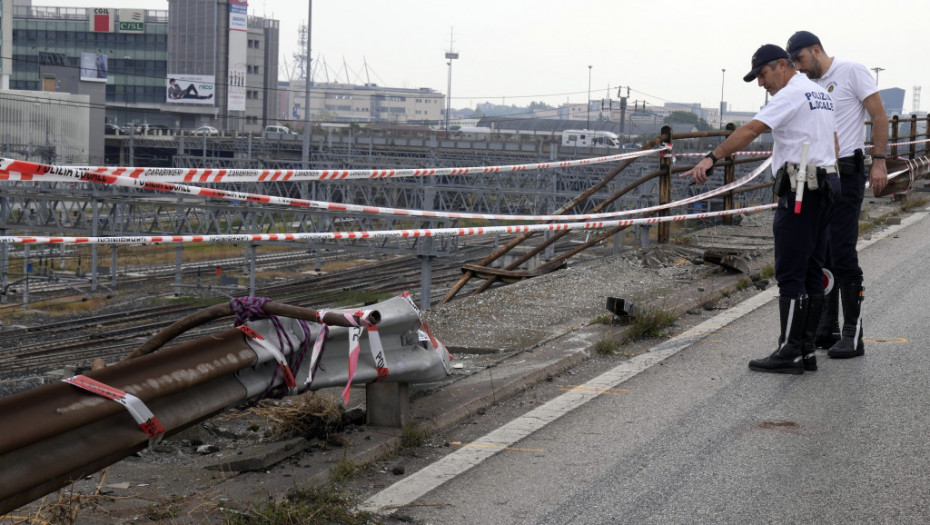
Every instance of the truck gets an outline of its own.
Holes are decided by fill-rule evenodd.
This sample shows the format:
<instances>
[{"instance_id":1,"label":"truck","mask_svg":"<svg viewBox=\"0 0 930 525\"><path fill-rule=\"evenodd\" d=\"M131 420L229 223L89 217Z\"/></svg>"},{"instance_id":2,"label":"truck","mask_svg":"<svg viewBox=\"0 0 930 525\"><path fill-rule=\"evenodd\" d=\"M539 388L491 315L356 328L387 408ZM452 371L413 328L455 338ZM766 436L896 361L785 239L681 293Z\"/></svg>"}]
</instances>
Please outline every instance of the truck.
<instances>
[{"instance_id":1,"label":"truck","mask_svg":"<svg viewBox=\"0 0 930 525\"><path fill-rule=\"evenodd\" d=\"M619 148L620 144L618 135L612 132L606 131L580 130L564 130L562 133L562 146L570 146L592 148Z\"/></svg>"}]
</instances>

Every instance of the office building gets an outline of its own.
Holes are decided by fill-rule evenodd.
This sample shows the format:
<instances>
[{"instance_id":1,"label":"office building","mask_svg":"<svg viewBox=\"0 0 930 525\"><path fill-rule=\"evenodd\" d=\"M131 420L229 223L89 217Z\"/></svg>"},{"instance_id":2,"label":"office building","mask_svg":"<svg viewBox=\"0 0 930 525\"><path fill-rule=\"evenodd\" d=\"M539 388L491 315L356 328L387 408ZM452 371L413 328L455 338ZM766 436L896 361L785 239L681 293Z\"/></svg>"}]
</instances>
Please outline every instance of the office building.
<instances>
[{"instance_id":1,"label":"office building","mask_svg":"<svg viewBox=\"0 0 930 525\"><path fill-rule=\"evenodd\" d=\"M121 125L127 124L164 126L169 129L191 129L203 124L230 131L260 132L264 125L276 117L278 21L248 16L248 3L235 0L169 0L169 10L60 7L32 6L30 0L15 0L12 9L12 66L8 88L16 90L81 93L78 85L96 83L103 86L105 121ZM63 68L79 71L77 76L65 74ZM92 112L98 109L92 99Z\"/></svg>"},{"instance_id":2,"label":"office building","mask_svg":"<svg viewBox=\"0 0 930 525\"><path fill-rule=\"evenodd\" d=\"M312 121L436 125L443 121L445 96L430 88L399 88L383 87L372 84L361 85L313 82L310 88L310 117ZM304 120L305 94L305 80L279 83L278 95L281 102L278 114L279 122L292 127L301 127Z\"/></svg>"}]
</instances>

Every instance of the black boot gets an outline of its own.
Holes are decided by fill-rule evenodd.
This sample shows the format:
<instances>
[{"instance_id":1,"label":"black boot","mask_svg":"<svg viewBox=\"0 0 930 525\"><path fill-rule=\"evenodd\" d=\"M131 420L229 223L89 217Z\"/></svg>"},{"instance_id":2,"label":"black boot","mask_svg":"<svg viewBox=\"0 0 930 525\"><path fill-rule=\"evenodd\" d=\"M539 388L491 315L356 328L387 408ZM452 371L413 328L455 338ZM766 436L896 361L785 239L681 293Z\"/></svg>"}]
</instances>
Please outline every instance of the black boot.
<instances>
[{"instance_id":1,"label":"black boot","mask_svg":"<svg viewBox=\"0 0 930 525\"><path fill-rule=\"evenodd\" d=\"M802 337L801 348L802 363L805 371L817 371L817 366L815 352L815 343L816 333L819 328L819 321L823 319L822 312L824 310L825 296L821 294L811 294L808 299L809 303L807 318Z\"/></svg>"},{"instance_id":2,"label":"black boot","mask_svg":"<svg viewBox=\"0 0 930 525\"><path fill-rule=\"evenodd\" d=\"M828 352L828 356L832 358L850 358L864 355L861 312L861 305L863 298L863 288L862 283L849 283L840 287L844 320L841 338Z\"/></svg>"},{"instance_id":3,"label":"black boot","mask_svg":"<svg viewBox=\"0 0 930 525\"><path fill-rule=\"evenodd\" d=\"M762 372L796 374L803 374L804 370L801 358L801 343L807 316L808 302L807 298L802 296L798 298L779 297L779 307L782 336L780 337L778 349L768 357L763 359L752 360L748 363L750 370Z\"/></svg>"},{"instance_id":4,"label":"black boot","mask_svg":"<svg viewBox=\"0 0 930 525\"><path fill-rule=\"evenodd\" d=\"M829 349L840 340L841 335L838 321L839 299L839 292L837 287L834 287L829 294L826 294L823 308L823 312L820 317L816 332L815 343L816 348Z\"/></svg>"}]
</instances>

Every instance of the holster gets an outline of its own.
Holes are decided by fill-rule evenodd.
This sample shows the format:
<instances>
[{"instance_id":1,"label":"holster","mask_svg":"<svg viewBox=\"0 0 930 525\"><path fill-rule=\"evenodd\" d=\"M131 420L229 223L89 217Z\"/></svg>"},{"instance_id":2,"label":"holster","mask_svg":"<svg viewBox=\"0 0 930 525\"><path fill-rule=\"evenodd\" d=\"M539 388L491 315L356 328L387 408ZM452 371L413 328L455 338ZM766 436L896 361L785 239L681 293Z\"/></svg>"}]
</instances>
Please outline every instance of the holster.
<instances>
[{"instance_id":1,"label":"holster","mask_svg":"<svg viewBox=\"0 0 930 525\"><path fill-rule=\"evenodd\" d=\"M797 188L797 179L796 177L798 169L797 165L787 163L777 170L773 188L773 192L776 197L784 197L787 195L794 195ZM821 190L822 197L826 198L831 203L834 197L831 185L827 176L826 170L810 164L807 169L805 183L808 189L814 191Z\"/></svg>"},{"instance_id":2,"label":"holster","mask_svg":"<svg viewBox=\"0 0 930 525\"><path fill-rule=\"evenodd\" d=\"M790 189L790 182L787 180L790 178L784 165L777 170L773 186L773 193L776 198L786 196Z\"/></svg>"},{"instance_id":3,"label":"holster","mask_svg":"<svg viewBox=\"0 0 930 525\"><path fill-rule=\"evenodd\" d=\"M837 163L840 174L864 173L865 167L870 166L872 162L871 156L866 156L861 149L856 149L853 155L838 159Z\"/></svg>"},{"instance_id":4,"label":"holster","mask_svg":"<svg viewBox=\"0 0 930 525\"><path fill-rule=\"evenodd\" d=\"M785 163L776 173L775 181L773 187L773 191L778 198L786 195L789 191L794 193L797 189L797 180L798 166L795 164ZM820 173L816 166L811 165L807 166L805 185L812 190L816 190L820 188L824 173Z\"/></svg>"}]
</instances>

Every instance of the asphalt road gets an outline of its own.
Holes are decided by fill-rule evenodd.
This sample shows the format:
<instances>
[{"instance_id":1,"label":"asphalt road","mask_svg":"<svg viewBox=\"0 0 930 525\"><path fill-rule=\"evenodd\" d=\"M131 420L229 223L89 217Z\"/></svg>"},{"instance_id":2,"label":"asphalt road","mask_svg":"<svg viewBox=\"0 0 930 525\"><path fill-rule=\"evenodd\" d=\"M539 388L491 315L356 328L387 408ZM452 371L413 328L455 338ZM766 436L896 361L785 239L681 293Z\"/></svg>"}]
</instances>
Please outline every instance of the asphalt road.
<instances>
[{"instance_id":1,"label":"asphalt road","mask_svg":"<svg viewBox=\"0 0 930 525\"><path fill-rule=\"evenodd\" d=\"M930 219L924 211L909 216L901 228L891 228L860 248L860 261L866 273L865 306L866 356L850 360L833 360L818 352L819 371L794 377L749 372L747 361L773 352L778 330L777 305L772 288L717 317L692 320L698 325L680 345L672 340L599 376L464 446L367 500L369 506L399 505L396 516L417 524L498 524L894 523L930 523L930 421L927 417L930 395L924 376L930 365L925 343L930 337L927 309L930 286L924 277L930 274Z\"/></svg>"}]
</instances>

